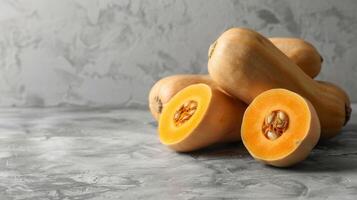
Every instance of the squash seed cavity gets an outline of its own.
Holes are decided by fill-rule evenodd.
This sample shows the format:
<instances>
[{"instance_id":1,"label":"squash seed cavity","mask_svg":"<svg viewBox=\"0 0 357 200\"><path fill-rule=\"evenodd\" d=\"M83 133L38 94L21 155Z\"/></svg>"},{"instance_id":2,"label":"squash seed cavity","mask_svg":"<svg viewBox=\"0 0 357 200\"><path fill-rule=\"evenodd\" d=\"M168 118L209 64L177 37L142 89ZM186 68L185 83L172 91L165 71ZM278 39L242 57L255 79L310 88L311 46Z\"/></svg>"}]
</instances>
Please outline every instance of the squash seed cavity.
<instances>
[{"instance_id":1,"label":"squash seed cavity","mask_svg":"<svg viewBox=\"0 0 357 200\"><path fill-rule=\"evenodd\" d=\"M273 111L265 117L264 122L262 126L262 130L265 137L270 140L275 140L279 138L287 129L289 124L289 118L287 114L284 111L278 110L274 111Z\"/></svg>"},{"instance_id":2,"label":"squash seed cavity","mask_svg":"<svg viewBox=\"0 0 357 200\"><path fill-rule=\"evenodd\" d=\"M180 126L190 119L194 114L196 112L198 103L196 101L190 100L188 101L187 101L183 104L180 107L175 113L173 119L176 127Z\"/></svg>"}]
</instances>

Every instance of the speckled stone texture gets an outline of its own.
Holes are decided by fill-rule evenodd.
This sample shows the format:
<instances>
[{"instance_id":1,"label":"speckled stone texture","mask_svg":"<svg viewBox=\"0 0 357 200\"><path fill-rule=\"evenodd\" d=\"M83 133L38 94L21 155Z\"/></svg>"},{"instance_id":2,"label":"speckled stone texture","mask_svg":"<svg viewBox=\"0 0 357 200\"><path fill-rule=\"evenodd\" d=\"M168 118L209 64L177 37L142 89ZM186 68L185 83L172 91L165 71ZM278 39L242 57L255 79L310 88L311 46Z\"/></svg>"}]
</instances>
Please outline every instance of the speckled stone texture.
<instances>
[{"instance_id":1,"label":"speckled stone texture","mask_svg":"<svg viewBox=\"0 0 357 200\"><path fill-rule=\"evenodd\" d=\"M17 0L0 0L0 106L58 106L65 105L114 106L124 108L142 108L147 106L147 95L152 84L161 77L178 73L206 73L208 46L226 29L233 26L249 27L269 36L294 36L304 38L316 45L324 58L324 65L319 79L328 80L338 84L349 92L353 101L357 102L357 85L355 80L357 76L357 0L351 0L268 0L264 1L258 0L178 0Z\"/></svg>"},{"instance_id":2,"label":"speckled stone texture","mask_svg":"<svg viewBox=\"0 0 357 200\"><path fill-rule=\"evenodd\" d=\"M197 152L186 154L175 153L159 143L156 133L156 125L148 111L135 110L121 110L106 108L67 108L27 109L5 108L0 110L0 200L40 200L44 199L81 200L94 199L98 200L123 199L173 199L177 200L204 199L287 199L291 198L310 199L356 199L357 191L357 114L353 115L351 121L337 138L319 144L306 161L292 168L284 169L269 167L257 162L251 158L241 143L235 143L211 147Z\"/></svg>"}]
</instances>

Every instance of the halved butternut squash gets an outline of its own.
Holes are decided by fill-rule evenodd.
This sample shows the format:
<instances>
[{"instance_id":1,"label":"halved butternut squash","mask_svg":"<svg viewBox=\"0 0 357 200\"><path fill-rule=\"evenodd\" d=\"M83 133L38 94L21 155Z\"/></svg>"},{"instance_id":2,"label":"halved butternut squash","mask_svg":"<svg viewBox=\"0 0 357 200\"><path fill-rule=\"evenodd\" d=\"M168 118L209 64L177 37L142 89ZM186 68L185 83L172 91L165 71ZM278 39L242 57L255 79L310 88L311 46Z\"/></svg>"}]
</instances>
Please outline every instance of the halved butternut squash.
<instances>
[{"instance_id":1,"label":"halved butternut squash","mask_svg":"<svg viewBox=\"0 0 357 200\"><path fill-rule=\"evenodd\" d=\"M245 112L243 119L241 130L242 141L249 152L254 158L267 164L279 167L286 167L297 163L305 159L309 154L318 141L320 136L320 123L316 111L310 102L298 94L285 89L272 89L262 93L256 97L248 107Z\"/></svg>"},{"instance_id":2,"label":"halved butternut squash","mask_svg":"<svg viewBox=\"0 0 357 200\"><path fill-rule=\"evenodd\" d=\"M149 107L152 114L157 121L166 103L178 92L182 89L190 85L194 84L203 83L211 86L215 85L212 79L207 75L182 74L174 75L163 78L156 82L150 91L149 96Z\"/></svg>"},{"instance_id":3,"label":"halved butternut squash","mask_svg":"<svg viewBox=\"0 0 357 200\"><path fill-rule=\"evenodd\" d=\"M231 141L236 141L240 140L240 128L243 115L246 105L241 102L234 99L215 87L211 87L206 84L193 84L183 89L173 96L169 102L164 107L159 119L158 128L159 137L161 142L176 151L185 152L196 150L210 145L216 143Z\"/></svg>"}]
</instances>

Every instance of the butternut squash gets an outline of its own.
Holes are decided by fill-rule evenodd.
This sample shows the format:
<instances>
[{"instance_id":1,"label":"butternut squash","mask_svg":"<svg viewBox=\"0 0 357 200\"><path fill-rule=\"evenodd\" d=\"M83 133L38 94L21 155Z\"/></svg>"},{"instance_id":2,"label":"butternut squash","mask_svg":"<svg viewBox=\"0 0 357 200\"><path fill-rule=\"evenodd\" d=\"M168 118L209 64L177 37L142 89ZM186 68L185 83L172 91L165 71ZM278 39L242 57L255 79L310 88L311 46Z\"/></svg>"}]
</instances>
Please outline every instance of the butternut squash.
<instances>
[{"instance_id":1,"label":"butternut squash","mask_svg":"<svg viewBox=\"0 0 357 200\"><path fill-rule=\"evenodd\" d=\"M222 34L215 43L214 48L211 49L208 65L208 70L211 77L219 86L230 94L242 100L248 104L252 102L254 98L264 91L275 88L282 88L290 90L299 94L310 101L314 105L320 120L322 132L322 138L329 138L338 134L343 126L347 122L348 110L346 104L338 99L345 98L337 93L332 93L322 89L320 84L307 75L269 40L260 34L252 30L243 28L232 28Z\"/></svg>"},{"instance_id":2,"label":"butternut squash","mask_svg":"<svg viewBox=\"0 0 357 200\"><path fill-rule=\"evenodd\" d=\"M345 106L345 123L344 125L350 120L351 114L352 113L351 102L347 93L340 87L330 82L318 80L317 82L319 83L319 87L326 92L331 94L335 94L335 96L341 97L338 99L340 102L340 104L344 104Z\"/></svg>"},{"instance_id":3,"label":"butternut squash","mask_svg":"<svg viewBox=\"0 0 357 200\"><path fill-rule=\"evenodd\" d=\"M182 74L176 75L166 77L156 82L150 91L149 96L149 107L152 114L155 119L158 120L159 116L167 102L178 92L182 89L190 85L199 83L203 83L211 86L215 85L214 81L207 75Z\"/></svg>"},{"instance_id":4,"label":"butternut squash","mask_svg":"<svg viewBox=\"0 0 357 200\"><path fill-rule=\"evenodd\" d=\"M212 87L206 84L193 84L181 90L168 101L162 111L158 125L158 132L161 143L176 151L185 152L196 150L217 143L231 141L236 141L240 140L240 129L244 111L246 109L246 105L241 102L234 99L215 87Z\"/></svg>"},{"instance_id":5,"label":"butternut squash","mask_svg":"<svg viewBox=\"0 0 357 200\"><path fill-rule=\"evenodd\" d=\"M300 162L306 158L317 143L320 136L320 123L316 111L310 102L298 94L285 89L272 89L262 93L255 98L245 111L241 129L242 139L243 143L250 153L255 159L267 164L279 167L287 167Z\"/></svg>"},{"instance_id":6,"label":"butternut squash","mask_svg":"<svg viewBox=\"0 0 357 200\"><path fill-rule=\"evenodd\" d=\"M317 50L313 45L308 42L298 38L286 38L279 37L275 38L269 38L269 40L293 62L303 70L306 74L312 78L314 78L318 75L321 70L321 66L323 61L323 59ZM212 49L213 49L217 42L215 42L210 46L208 56L210 57L211 53L213 53Z\"/></svg>"},{"instance_id":7,"label":"butternut squash","mask_svg":"<svg viewBox=\"0 0 357 200\"><path fill-rule=\"evenodd\" d=\"M296 38L285 38L277 37L275 38L269 38L269 40L293 62L303 70L306 74L312 78L315 78L319 73L321 69L321 65L323 61L323 59L320 54L314 46L310 43L302 39Z\"/></svg>"}]
</instances>

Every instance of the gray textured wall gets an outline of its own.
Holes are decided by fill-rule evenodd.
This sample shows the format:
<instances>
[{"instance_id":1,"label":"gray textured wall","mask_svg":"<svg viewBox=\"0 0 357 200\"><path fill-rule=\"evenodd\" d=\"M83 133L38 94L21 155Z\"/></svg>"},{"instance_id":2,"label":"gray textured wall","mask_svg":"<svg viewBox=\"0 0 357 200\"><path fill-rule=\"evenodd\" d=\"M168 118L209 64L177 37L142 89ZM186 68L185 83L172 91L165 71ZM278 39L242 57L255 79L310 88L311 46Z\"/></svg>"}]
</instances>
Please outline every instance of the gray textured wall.
<instances>
[{"instance_id":1,"label":"gray textured wall","mask_svg":"<svg viewBox=\"0 0 357 200\"><path fill-rule=\"evenodd\" d=\"M125 107L145 107L150 86L161 77L177 73L206 73L207 50L210 43L226 28L234 26L244 26L252 28L269 36L295 36L304 38L313 43L319 49L325 60L319 79L328 80L338 84L348 90L353 100L357 101L357 85L355 80L357 76L357 0L275 1L234 1L198 0L192 1L158 0L154 1L144 0L60 0L0 0L0 106L52 106L69 104L98 106L105 105L113 105Z\"/></svg>"}]
</instances>

